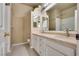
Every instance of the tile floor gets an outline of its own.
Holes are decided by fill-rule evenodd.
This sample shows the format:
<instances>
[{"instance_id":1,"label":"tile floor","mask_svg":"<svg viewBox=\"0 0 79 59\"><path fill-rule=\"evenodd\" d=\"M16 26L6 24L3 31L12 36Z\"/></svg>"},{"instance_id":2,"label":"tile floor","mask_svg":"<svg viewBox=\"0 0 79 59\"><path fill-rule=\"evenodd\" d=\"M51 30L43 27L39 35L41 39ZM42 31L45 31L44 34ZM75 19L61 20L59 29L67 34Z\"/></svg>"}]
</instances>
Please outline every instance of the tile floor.
<instances>
[{"instance_id":1,"label":"tile floor","mask_svg":"<svg viewBox=\"0 0 79 59\"><path fill-rule=\"evenodd\" d=\"M38 56L38 55L34 50L29 47L29 45L20 45L12 47L12 52L7 56Z\"/></svg>"}]
</instances>

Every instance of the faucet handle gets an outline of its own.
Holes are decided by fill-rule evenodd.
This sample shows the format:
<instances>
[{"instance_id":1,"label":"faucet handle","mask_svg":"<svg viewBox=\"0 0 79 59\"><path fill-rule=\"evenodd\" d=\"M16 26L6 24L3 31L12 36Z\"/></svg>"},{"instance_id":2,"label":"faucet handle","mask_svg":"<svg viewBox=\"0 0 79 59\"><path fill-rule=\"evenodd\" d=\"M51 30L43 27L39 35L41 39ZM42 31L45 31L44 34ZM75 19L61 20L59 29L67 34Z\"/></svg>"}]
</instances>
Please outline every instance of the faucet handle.
<instances>
[{"instance_id":1,"label":"faucet handle","mask_svg":"<svg viewBox=\"0 0 79 59\"><path fill-rule=\"evenodd\" d=\"M66 27L66 31L69 31L68 27L67 29Z\"/></svg>"},{"instance_id":2,"label":"faucet handle","mask_svg":"<svg viewBox=\"0 0 79 59\"><path fill-rule=\"evenodd\" d=\"M69 38L70 35L69 32L69 28L66 28L66 34Z\"/></svg>"}]
</instances>

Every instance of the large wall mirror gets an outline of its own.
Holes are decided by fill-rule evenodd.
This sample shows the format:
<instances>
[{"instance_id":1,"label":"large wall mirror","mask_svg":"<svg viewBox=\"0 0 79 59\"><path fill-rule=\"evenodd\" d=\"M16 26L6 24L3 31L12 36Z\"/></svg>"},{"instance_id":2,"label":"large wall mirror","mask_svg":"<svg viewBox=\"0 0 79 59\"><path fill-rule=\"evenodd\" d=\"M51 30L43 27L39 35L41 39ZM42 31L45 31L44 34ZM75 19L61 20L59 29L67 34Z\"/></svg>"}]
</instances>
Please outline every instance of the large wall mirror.
<instances>
[{"instance_id":1,"label":"large wall mirror","mask_svg":"<svg viewBox=\"0 0 79 59\"><path fill-rule=\"evenodd\" d=\"M70 31L76 31L76 23L75 23L77 19L76 13L77 15L76 10L77 12L77 4L75 3L57 3L56 5L51 8L47 11L46 11L49 17L49 31L64 31L67 27L69 30Z\"/></svg>"}]
</instances>

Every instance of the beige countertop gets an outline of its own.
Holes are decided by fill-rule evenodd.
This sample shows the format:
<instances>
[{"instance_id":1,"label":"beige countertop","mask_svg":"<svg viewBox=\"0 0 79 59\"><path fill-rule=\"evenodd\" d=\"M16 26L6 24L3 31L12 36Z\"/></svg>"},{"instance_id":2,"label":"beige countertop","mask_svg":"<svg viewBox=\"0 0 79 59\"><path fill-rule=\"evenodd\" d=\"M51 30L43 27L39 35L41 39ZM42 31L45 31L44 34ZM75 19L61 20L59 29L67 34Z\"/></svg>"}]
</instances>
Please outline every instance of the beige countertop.
<instances>
[{"instance_id":1,"label":"beige countertop","mask_svg":"<svg viewBox=\"0 0 79 59\"><path fill-rule=\"evenodd\" d=\"M56 34L50 34L37 32L36 32L32 33L32 34L41 36L47 38L57 41L58 41L65 44L65 45L69 46L73 48L76 48L77 42L76 38L74 37L69 37L62 35L57 34L59 35Z\"/></svg>"},{"instance_id":2,"label":"beige countertop","mask_svg":"<svg viewBox=\"0 0 79 59\"><path fill-rule=\"evenodd\" d=\"M52 34L57 34L62 35L66 35L66 31L45 31L45 33ZM74 37L73 36L75 37L77 35L74 35L78 33L75 31L69 31L70 36Z\"/></svg>"}]
</instances>

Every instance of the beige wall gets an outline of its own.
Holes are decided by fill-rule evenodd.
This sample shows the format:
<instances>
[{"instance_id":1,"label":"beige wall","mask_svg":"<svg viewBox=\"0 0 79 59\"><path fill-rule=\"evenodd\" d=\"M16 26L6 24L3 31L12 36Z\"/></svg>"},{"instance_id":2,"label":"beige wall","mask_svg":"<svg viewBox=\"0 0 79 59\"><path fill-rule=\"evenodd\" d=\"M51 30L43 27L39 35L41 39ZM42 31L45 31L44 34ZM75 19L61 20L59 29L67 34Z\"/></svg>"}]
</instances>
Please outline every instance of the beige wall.
<instances>
[{"instance_id":1,"label":"beige wall","mask_svg":"<svg viewBox=\"0 0 79 59\"><path fill-rule=\"evenodd\" d=\"M24 42L28 40L26 39L30 39L31 37L31 12L30 11L28 12L27 13L24 17L23 20L23 22L24 34L23 33L24 38Z\"/></svg>"},{"instance_id":2,"label":"beige wall","mask_svg":"<svg viewBox=\"0 0 79 59\"><path fill-rule=\"evenodd\" d=\"M31 11L32 7L27 6L23 4L17 4L19 3L15 4L12 4L12 43L15 44L22 43L28 40L27 39L28 35L30 35L30 34L26 34L29 32L30 33L30 23L29 24L30 20L29 16L30 18L30 13L27 12ZM26 31L25 32L25 30L26 30Z\"/></svg>"}]
</instances>

